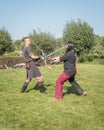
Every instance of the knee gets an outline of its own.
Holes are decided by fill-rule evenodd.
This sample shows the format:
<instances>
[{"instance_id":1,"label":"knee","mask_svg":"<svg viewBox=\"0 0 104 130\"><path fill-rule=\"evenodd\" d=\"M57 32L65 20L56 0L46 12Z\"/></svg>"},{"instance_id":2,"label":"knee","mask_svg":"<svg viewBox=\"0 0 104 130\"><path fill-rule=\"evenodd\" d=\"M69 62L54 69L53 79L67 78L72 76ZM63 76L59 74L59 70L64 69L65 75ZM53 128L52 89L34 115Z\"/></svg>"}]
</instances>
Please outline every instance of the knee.
<instances>
[{"instance_id":1,"label":"knee","mask_svg":"<svg viewBox=\"0 0 104 130\"><path fill-rule=\"evenodd\" d=\"M37 77L36 76L36 80L39 82L43 82L43 77L41 76Z\"/></svg>"},{"instance_id":2,"label":"knee","mask_svg":"<svg viewBox=\"0 0 104 130\"><path fill-rule=\"evenodd\" d=\"M26 79L26 81L24 82L28 83L32 80L30 79Z\"/></svg>"},{"instance_id":3,"label":"knee","mask_svg":"<svg viewBox=\"0 0 104 130\"><path fill-rule=\"evenodd\" d=\"M56 82L56 84L61 84L61 83L60 79L57 79Z\"/></svg>"}]
</instances>

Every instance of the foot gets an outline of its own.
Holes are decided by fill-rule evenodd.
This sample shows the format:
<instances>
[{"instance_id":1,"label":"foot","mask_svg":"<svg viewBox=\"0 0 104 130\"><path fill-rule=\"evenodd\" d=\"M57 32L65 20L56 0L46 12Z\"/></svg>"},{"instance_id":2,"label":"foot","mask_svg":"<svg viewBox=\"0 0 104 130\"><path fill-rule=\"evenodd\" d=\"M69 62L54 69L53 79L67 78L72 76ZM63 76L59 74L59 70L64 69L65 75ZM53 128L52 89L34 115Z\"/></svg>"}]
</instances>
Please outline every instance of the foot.
<instances>
[{"instance_id":1,"label":"foot","mask_svg":"<svg viewBox=\"0 0 104 130\"><path fill-rule=\"evenodd\" d=\"M62 101L62 98L58 98L60 99L56 98L53 100L58 101Z\"/></svg>"},{"instance_id":2,"label":"foot","mask_svg":"<svg viewBox=\"0 0 104 130\"><path fill-rule=\"evenodd\" d=\"M49 94L45 91L40 91L40 93Z\"/></svg>"},{"instance_id":3,"label":"foot","mask_svg":"<svg viewBox=\"0 0 104 130\"><path fill-rule=\"evenodd\" d=\"M25 90L21 90L21 93L25 93Z\"/></svg>"},{"instance_id":4,"label":"foot","mask_svg":"<svg viewBox=\"0 0 104 130\"><path fill-rule=\"evenodd\" d=\"M41 88L40 91L40 93L48 94L47 93L45 88Z\"/></svg>"},{"instance_id":5,"label":"foot","mask_svg":"<svg viewBox=\"0 0 104 130\"><path fill-rule=\"evenodd\" d=\"M82 96L87 96L87 92L85 90L82 94Z\"/></svg>"},{"instance_id":6,"label":"foot","mask_svg":"<svg viewBox=\"0 0 104 130\"><path fill-rule=\"evenodd\" d=\"M24 93L27 87L28 86L23 86L21 90L21 93Z\"/></svg>"},{"instance_id":7,"label":"foot","mask_svg":"<svg viewBox=\"0 0 104 130\"><path fill-rule=\"evenodd\" d=\"M28 85L27 81L26 83L25 81L24 84L21 89L21 93L24 93Z\"/></svg>"}]
</instances>

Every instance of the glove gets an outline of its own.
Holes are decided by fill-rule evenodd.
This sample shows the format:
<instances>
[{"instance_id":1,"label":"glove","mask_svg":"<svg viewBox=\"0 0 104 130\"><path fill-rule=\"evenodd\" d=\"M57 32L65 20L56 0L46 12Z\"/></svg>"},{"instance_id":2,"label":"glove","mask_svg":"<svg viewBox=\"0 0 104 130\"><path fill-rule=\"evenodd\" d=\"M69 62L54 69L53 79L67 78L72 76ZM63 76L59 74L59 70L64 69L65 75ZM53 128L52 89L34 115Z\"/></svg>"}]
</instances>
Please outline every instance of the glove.
<instances>
[{"instance_id":1,"label":"glove","mask_svg":"<svg viewBox=\"0 0 104 130\"><path fill-rule=\"evenodd\" d=\"M39 57L40 59L45 60L45 57L40 55Z\"/></svg>"}]
</instances>

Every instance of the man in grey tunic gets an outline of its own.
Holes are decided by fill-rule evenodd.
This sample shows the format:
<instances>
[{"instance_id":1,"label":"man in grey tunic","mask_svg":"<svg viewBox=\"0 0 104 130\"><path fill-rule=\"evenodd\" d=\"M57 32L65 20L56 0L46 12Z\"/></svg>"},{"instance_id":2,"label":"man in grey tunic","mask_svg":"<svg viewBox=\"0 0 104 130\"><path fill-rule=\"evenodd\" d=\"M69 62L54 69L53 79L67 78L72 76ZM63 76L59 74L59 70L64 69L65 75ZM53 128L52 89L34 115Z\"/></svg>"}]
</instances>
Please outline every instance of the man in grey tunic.
<instances>
[{"instance_id":1,"label":"man in grey tunic","mask_svg":"<svg viewBox=\"0 0 104 130\"><path fill-rule=\"evenodd\" d=\"M32 54L31 49L30 51L30 46L31 42L29 38L30 37L24 37L22 40L24 43L25 44L23 52L24 57L26 64L26 70L27 74L26 81L25 81L23 86L22 87L21 91L22 93L25 92L26 89L32 78L34 77L38 82L39 89L41 93L44 93L45 92L45 88L43 84L43 78L41 74L34 61L35 60L39 59L39 57Z\"/></svg>"}]
</instances>

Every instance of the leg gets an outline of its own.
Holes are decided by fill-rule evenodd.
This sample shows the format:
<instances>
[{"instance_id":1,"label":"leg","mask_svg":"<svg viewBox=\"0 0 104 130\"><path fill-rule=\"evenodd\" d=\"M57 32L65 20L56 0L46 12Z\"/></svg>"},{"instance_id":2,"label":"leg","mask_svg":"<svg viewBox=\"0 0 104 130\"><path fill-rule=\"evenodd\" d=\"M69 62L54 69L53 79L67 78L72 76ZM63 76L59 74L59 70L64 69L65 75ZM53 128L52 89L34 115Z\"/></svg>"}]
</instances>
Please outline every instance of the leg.
<instances>
[{"instance_id":1,"label":"leg","mask_svg":"<svg viewBox=\"0 0 104 130\"><path fill-rule=\"evenodd\" d=\"M70 78L69 81L77 92L81 95L86 96L84 95L88 95L87 94L80 86L75 80L75 76L74 76Z\"/></svg>"},{"instance_id":2,"label":"leg","mask_svg":"<svg viewBox=\"0 0 104 130\"><path fill-rule=\"evenodd\" d=\"M70 76L65 73L62 73L57 80L56 83L55 96L56 99L62 99L62 95L63 85L65 81L69 79Z\"/></svg>"},{"instance_id":3,"label":"leg","mask_svg":"<svg viewBox=\"0 0 104 130\"><path fill-rule=\"evenodd\" d=\"M25 80L23 87L22 85L21 91L22 93L25 92L26 89L28 85L31 80L32 79L26 79L26 82Z\"/></svg>"},{"instance_id":4,"label":"leg","mask_svg":"<svg viewBox=\"0 0 104 130\"><path fill-rule=\"evenodd\" d=\"M41 93L45 93L45 89L46 90L43 84L43 77L41 76L37 77L36 78L36 79L38 82L39 89Z\"/></svg>"}]
</instances>

